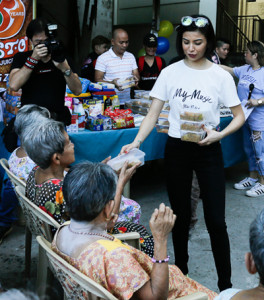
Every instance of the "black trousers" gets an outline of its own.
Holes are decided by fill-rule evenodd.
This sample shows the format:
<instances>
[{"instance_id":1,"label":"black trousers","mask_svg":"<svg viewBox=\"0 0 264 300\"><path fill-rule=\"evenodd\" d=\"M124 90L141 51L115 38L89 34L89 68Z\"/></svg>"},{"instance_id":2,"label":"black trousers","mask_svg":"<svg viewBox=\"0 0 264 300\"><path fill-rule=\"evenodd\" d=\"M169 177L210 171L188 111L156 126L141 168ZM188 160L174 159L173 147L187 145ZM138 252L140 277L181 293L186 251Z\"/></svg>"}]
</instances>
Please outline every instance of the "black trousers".
<instances>
[{"instance_id":1,"label":"black trousers","mask_svg":"<svg viewBox=\"0 0 264 300\"><path fill-rule=\"evenodd\" d=\"M165 161L168 193L171 206L177 217L172 233L175 256L175 263L181 270L184 274L188 274L188 242L189 228L191 217L191 189L193 170L195 170L200 188L206 226L209 234L218 277L218 286L221 291L232 286L231 279L230 245L225 220L225 185L224 170L221 147L220 143L215 143L211 145L202 147L195 143L181 141L180 139L169 137L166 145L165 154Z\"/></svg>"}]
</instances>

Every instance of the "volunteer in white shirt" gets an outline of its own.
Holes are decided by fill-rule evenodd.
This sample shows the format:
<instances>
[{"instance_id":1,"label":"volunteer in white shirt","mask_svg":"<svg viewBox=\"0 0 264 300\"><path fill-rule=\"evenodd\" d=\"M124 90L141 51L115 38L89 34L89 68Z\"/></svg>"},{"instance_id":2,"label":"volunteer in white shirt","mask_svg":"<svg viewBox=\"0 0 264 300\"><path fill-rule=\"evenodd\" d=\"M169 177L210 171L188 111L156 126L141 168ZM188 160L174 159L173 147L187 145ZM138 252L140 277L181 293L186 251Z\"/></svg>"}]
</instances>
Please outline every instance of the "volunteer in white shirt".
<instances>
[{"instance_id":1,"label":"volunteer in white shirt","mask_svg":"<svg viewBox=\"0 0 264 300\"><path fill-rule=\"evenodd\" d=\"M166 100L169 100L170 107L169 120L170 125L168 135L169 135L165 151L165 162L168 194L170 202L177 219L172 233L175 256L175 264L181 269L184 274L188 274L188 239L191 214L191 202L190 197L193 169L196 173L200 188L204 211L205 220L210 237L218 278L218 286L221 291L232 286L231 281L230 247L225 220L225 188L224 169L220 141L224 137L238 130L244 124L244 116L232 76L205 58L215 47L215 37L213 28L209 19L202 15L182 17L181 24L177 29L177 39L176 44L178 55L184 55L184 59L167 67L162 71L150 93L153 100L149 113L143 121L138 134L132 143L123 147L121 153L126 152L135 147L139 147L153 129ZM180 122L180 114L183 110L187 112L195 112L204 116L206 137L198 143L181 141ZM234 118L226 128L220 132L215 130L220 121L219 107L221 103L229 107L232 111Z\"/></svg>"}]
</instances>

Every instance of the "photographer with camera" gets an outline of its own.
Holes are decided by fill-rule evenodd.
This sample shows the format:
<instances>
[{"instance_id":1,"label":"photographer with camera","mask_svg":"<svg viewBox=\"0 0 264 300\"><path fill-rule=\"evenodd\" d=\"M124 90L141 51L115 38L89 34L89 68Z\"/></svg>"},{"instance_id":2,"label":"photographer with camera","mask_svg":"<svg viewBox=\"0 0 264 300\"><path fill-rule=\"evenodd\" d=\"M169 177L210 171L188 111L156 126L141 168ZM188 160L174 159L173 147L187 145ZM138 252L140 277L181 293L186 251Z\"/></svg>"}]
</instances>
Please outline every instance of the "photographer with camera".
<instances>
[{"instance_id":1,"label":"photographer with camera","mask_svg":"<svg viewBox=\"0 0 264 300\"><path fill-rule=\"evenodd\" d=\"M48 24L42 19L34 19L29 24L27 28L26 34L33 46L33 51L20 52L15 55L11 68L9 83L11 89L16 91L22 88L21 102L22 106L26 104L36 104L47 108L50 112L52 117L56 120L64 122L66 125L70 123L70 113L68 109L64 104L65 93L67 84L72 92L76 95L80 94L82 90L81 83L77 75L74 71L71 62L65 56L62 45L56 38L57 25L52 24Z\"/></svg>"}]
</instances>

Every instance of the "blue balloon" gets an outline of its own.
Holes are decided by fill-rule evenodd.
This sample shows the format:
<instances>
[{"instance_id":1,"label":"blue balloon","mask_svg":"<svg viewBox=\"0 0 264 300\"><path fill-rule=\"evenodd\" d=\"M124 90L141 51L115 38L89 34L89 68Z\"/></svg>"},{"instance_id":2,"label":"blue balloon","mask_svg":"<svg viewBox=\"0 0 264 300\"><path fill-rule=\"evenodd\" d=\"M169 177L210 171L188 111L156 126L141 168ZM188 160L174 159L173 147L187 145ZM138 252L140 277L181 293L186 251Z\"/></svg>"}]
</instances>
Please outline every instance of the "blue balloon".
<instances>
[{"instance_id":1,"label":"blue balloon","mask_svg":"<svg viewBox=\"0 0 264 300\"><path fill-rule=\"evenodd\" d=\"M167 38L163 37L159 37L157 38L158 42L158 46L157 49L156 54L163 54L167 52L170 46L169 40Z\"/></svg>"}]
</instances>

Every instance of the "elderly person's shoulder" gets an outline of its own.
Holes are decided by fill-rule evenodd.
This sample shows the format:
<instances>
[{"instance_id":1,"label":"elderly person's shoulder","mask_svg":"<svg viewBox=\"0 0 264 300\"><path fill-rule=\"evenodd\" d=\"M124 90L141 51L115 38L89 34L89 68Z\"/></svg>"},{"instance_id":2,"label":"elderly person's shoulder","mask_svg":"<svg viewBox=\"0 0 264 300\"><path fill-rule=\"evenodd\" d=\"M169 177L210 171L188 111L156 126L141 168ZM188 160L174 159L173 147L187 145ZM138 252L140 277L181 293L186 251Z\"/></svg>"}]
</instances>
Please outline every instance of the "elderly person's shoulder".
<instances>
[{"instance_id":1,"label":"elderly person's shoulder","mask_svg":"<svg viewBox=\"0 0 264 300\"><path fill-rule=\"evenodd\" d=\"M227 289L221 292L214 300L228 300L230 299L239 292L241 291L241 289L229 288L231 289Z\"/></svg>"}]
</instances>

